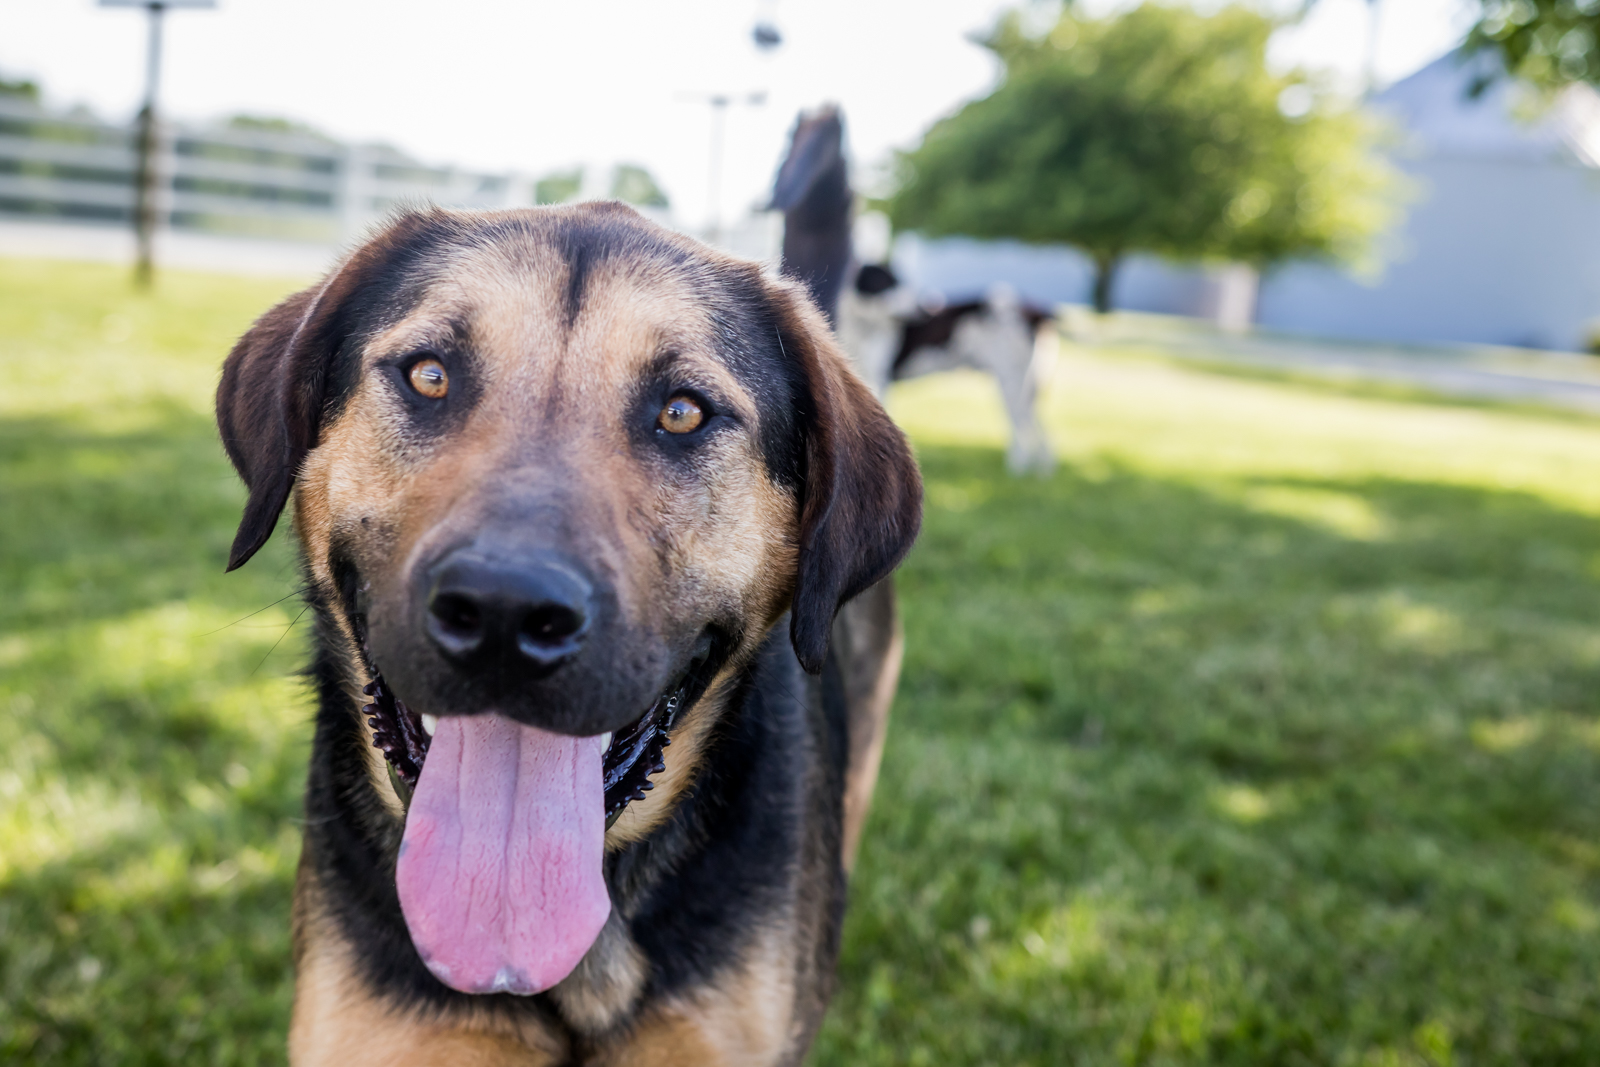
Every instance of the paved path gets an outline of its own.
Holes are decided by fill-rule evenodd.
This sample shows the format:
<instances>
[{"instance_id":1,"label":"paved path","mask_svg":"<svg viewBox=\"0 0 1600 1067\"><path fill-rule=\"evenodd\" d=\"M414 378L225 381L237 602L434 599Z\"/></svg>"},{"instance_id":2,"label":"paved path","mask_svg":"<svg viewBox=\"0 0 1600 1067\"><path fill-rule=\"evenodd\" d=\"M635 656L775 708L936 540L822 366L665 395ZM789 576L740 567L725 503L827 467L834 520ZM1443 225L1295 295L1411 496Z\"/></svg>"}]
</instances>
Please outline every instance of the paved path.
<instances>
[{"instance_id":1,"label":"paved path","mask_svg":"<svg viewBox=\"0 0 1600 1067\"><path fill-rule=\"evenodd\" d=\"M156 265L186 270L293 278L318 276L336 261L339 251L334 246L181 232L161 231L156 236ZM0 219L0 257L39 258L133 264L135 239L127 228L87 224L47 223Z\"/></svg>"},{"instance_id":2,"label":"paved path","mask_svg":"<svg viewBox=\"0 0 1600 1067\"><path fill-rule=\"evenodd\" d=\"M1074 329L1069 318L1069 336L1076 332L1081 340L1109 348L1155 349L1179 358L1223 362L1351 380L1390 382L1418 387L1452 396L1541 403L1600 414L1600 356L1470 345L1408 346L1322 340L1261 332L1235 336L1182 320L1159 316L1119 315L1097 332L1091 324Z\"/></svg>"}]
</instances>

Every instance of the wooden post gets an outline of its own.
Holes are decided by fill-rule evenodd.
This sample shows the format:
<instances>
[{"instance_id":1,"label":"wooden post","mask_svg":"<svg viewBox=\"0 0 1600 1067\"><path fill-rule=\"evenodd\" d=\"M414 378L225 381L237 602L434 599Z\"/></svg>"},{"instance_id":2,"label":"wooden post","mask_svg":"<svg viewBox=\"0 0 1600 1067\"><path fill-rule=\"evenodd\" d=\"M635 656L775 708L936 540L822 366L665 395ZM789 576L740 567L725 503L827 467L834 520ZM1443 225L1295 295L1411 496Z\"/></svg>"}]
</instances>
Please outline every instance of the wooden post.
<instances>
[{"instance_id":1,"label":"wooden post","mask_svg":"<svg viewBox=\"0 0 1600 1067\"><path fill-rule=\"evenodd\" d=\"M149 288L153 281L153 252L154 232L157 224L159 175L156 163L159 130L156 109L161 53L163 4L151 3L147 6L149 21L146 91L144 104L139 114L136 150L134 225L136 244L134 280L138 288Z\"/></svg>"}]
</instances>

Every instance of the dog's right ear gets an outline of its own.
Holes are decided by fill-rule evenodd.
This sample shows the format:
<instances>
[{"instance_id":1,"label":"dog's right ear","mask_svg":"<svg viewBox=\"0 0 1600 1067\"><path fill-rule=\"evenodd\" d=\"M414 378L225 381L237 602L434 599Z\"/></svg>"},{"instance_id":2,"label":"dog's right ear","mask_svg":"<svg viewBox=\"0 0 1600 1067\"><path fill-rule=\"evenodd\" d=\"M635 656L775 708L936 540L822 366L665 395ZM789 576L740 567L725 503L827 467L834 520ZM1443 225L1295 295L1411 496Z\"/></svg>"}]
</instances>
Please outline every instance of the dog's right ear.
<instances>
[{"instance_id":1,"label":"dog's right ear","mask_svg":"<svg viewBox=\"0 0 1600 1067\"><path fill-rule=\"evenodd\" d=\"M227 571L241 566L268 540L287 499L298 469L314 441L317 427L312 423L320 409L320 388L313 404L304 387L297 388L300 341L327 285L322 284L294 294L261 316L236 344L225 362L216 397L217 422L223 446L250 494L230 554Z\"/></svg>"},{"instance_id":2,"label":"dog's right ear","mask_svg":"<svg viewBox=\"0 0 1600 1067\"><path fill-rule=\"evenodd\" d=\"M403 214L377 237L356 251L320 284L289 297L261 317L238 341L225 362L216 397L218 427L224 448L250 494L231 549L227 570L232 571L250 559L270 537L305 457L316 444L326 398L329 370L350 328L344 311L351 298L376 272L425 239L428 232L448 219L438 210Z\"/></svg>"}]
</instances>

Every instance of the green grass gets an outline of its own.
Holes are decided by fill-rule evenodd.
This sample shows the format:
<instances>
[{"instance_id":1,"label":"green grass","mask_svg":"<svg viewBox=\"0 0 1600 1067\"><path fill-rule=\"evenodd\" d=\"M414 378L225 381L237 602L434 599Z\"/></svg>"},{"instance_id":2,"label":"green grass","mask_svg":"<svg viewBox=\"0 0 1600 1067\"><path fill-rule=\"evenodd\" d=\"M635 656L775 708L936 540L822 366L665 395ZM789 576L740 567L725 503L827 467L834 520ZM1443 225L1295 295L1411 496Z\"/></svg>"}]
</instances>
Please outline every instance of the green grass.
<instances>
[{"instance_id":1,"label":"green grass","mask_svg":"<svg viewBox=\"0 0 1600 1067\"><path fill-rule=\"evenodd\" d=\"M1595 1064L1600 1046L1600 421L1379 395L1172 364L1150 354L1078 352L1066 358L1046 413L1064 460L1051 480L1011 480L1000 474L1003 425L989 384L954 375L901 387L893 407L916 439L930 489L925 535L900 577L909 651L882 778L853 891L838 995L814 1064ZM0 1062L280 1062L290 987L286 934L309 706L290 673L301 655L291 600L232 624L294 589L289 547L281 540L239 574L220 574L241 494L209 428L208 394L229 339L286 286L172 275L153 300L127 296L120 271L0 262L0 730Z\"/></svg>"},{"instance_id":2,"label":"green grass","mask_svg":"<svg viewBox=\"0 0 1600 1067\"><path fill-rule=\"evenodd\" d=\"M155 298L134 298L120 269L0 260L0 699L0 971L0 1062L77 1063L280 1062L290 991L287 902L298 849L298 800L308 748L306 702L290 676L302 649L292 638L268 655L298 609L291 600L228 626L292 590L295 579L288 545L275 543L264 566L224 577L227 545L243 497L217 443L207 406L221 358L236 335L287 286L170 276Z\"/></svg>"}]
</instances>

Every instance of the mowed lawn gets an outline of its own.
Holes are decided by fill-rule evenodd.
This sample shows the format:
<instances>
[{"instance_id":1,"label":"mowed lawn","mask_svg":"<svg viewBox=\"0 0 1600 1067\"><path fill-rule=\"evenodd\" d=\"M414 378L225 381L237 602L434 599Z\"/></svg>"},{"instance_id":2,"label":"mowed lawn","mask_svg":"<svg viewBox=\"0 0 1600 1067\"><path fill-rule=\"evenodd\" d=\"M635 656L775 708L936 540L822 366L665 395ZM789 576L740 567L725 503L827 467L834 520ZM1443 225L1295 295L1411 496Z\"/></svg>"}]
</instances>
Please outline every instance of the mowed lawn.
<instances>
[{"instance_id":1,"label":"mowed lawn","mask_svg":"<svg viewBox=\"0 0 1600 1067\"><path fill-rule=\"evenodd\" d=\"M1068 351L1045 408L1063 463L1051 480L1008 480L1000 466L1004 427L989 383L956 375L901 386L891 406L915 438L928 482L926 533L899 577L909 651L883 774L853 891L838 996L813 1064L1592 1064L1600 1061L1600 421L1380 395L1167 364L1157 353ZM293 673L303 655L291 546L282 537L240 573L221 573L242 493L214 439L208 397L229 341L288 285L171 274L154 298L135 298L112 268L0 261L0 1011L0 1061L60 1064L280 1062L291 988L287 923L310 709Z\"/></svg>"}]
</instances>

